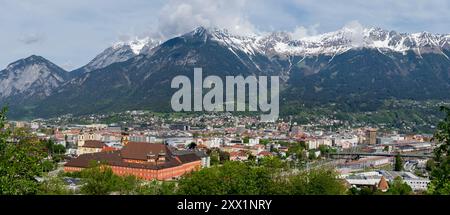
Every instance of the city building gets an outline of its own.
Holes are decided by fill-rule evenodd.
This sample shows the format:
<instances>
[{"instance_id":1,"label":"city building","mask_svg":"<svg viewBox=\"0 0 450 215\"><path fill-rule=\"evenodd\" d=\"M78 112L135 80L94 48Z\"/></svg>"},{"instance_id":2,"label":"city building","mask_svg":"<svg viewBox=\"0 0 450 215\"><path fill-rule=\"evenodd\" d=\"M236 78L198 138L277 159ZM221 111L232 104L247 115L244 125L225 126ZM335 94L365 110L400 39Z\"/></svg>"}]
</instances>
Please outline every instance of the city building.
<instances>
[{"instance_id":1,"label":"city building","mask_svg":"<svg viewBox=\"0 0 450 215\"><path fill-rule=\"evenodd\" d=\"M421 178L410 172L402 171L390 171L380 170L379 172L389 181L393 180L398 177L402 178L403 181L411 187L413 191L420 191L427 190L430 180L426 178Z\"/></svg>"},{"instance_id":2,"label":"city building","mask_svg":"<svg viewBox=\"0 0 450 215\"><path fill-rule=\"evenodd\" d=\"M234 151L230 152L230 160L233 161L244 161L248 160L248 154L244 151L240 150L242 151Z\"/></svg>"},{"instance_id":3,"label":"city building","mask_svg":"<svg viewBox=\"0 0 450 215\"><path fill-rule=\"evenodd\" d=\"M389 184L385 182L392 182L395 178L399 177L407 184L411 187L413 191L420 191L427 190L430 180L426 178L422 178L417 176L410 172L406 172L402 171L399 172L395 171L390 171L380 170L378 171L374 171L358 173L350 174L342 174L341 177L345 179L350 185L358 187L376 185L378 189L382 190L388 190Z\"/></svg>"},{"instance_id":4,"label":"city building","mask_svg":"<svg viewBox=\"0 0 450 215\"><path fill-rule=\"evenodd\" d=\"M78 136L77 141L77 145L78 147L82 147L85 143L85 141L91 140L95 140L100 141L102 140L102 135L96 132L86 132L84 133L80 133Z\"/></svg>"},{"instance_id":5,"label":"city building","mask_svg":"<svg viewBox=\"0 0 450 215\"><path fill-rule=\"evenodd\" d=\"M377 129L373 128L368 128L366 132L367 132L367 144L371 145L375 145L377 141Z\"/></svg>"},{"instance_id":6,"label":"city building","mask_svg":"<svg viewBox=\"0 0 450 215\"><path fill-rule=\"evenodd\" d=\"M101 141L95 140L87 140L82 142L84 142L84 144L80 146L78 146L77 153L79 155L90 153L95 153L100 152L104 149L108 147L106 144Z\"/></svg>"},{"instance_id":7,"label":"city building","mask_svg":"<svg viewBox=\"0 0 450 215\"><path fill-rule=\"evenodd\" d=\"M108 151L93 153L83 154L76 158L71 160L65 164L64 169L67 172L79 171L90 166L93 162L110 167L115 174L124 176L131 175L147 180L151 180L155 179L160 180L170 180L181 176L186 173L200 169L202 164L201 158L194 153L187 153L179 154L173 153L169 147L163 144L155 144L143 142L130 142L120 150Z\"/></svg>"}]
</instances>

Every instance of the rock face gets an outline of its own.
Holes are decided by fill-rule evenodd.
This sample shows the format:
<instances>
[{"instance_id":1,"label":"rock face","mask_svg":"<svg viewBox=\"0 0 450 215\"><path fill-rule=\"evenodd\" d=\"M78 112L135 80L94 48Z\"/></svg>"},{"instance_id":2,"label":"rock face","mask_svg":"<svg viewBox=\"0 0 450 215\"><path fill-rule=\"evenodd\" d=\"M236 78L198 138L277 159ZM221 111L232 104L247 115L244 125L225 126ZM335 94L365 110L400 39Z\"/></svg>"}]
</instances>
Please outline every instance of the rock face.
<instances>
[{"instance_id":1,"label":"rock face","mask_svg":"<svg viewBox=\"0 0 450 215\"><path fill-rule=\"evenodd\" d=\"M147 54L151 53L151 49L158 45L161 42L148 38L137 39L124 42L119 42L108 48L98 55L86 65L82 67L71 72L72 77L77 77L83 74L83 73L87 73L97 69L101 69L114 63L118 63L123 62L132 58L140 54Z\"/></svg>"},{"instance_id":2,"label":"rock face","mask_svg":"<svg viewBox=\"0 0 450 215\"><path fill-rule=\"evenodd\" d=\"M33 55L27 58L19 60L8 65L6 69L0 71L0 101L7 103L21 103L25 101L34 100L47 97L57 88L67 81L68 76L68 72L59 67L42 57Z\"/></svg>"},{"instance_id":3,"label":"rock face","mask_svg":"<svg viewBox=\"0 0 450 215\"><path fill-rule=\"evenodd\" d=\"M203 67L203 76L214 75L221 77L229 75L279 75L282 81L281 106L288 104L320 104L332 102L358 110L370 109L377 106L369 104L390 98L407 99L450 99L450 59L450 36L425 33L407 34L375 28L363 29L344 28L335 32L296 40L286 33L278 32L265 35L242 36L234 35L223 29L208 29L200 27L192 31L161 43L148 39L117 44L107 49L85 66L71 73L69 80L62 75L46 84L51 86L38 101L33 101L26 113L32 116L53 116L66 113L83 114L134 109L148 109L158 111L170 111L170 98L175 89L170 88L171 78L181 74L193 78L193 67ZM24 84L12 84L16 79L6 79L3 71L0 80L8 80L9 86L21 86ZM7 90L2 88L3 98L10 97L11 93L18 90Z\"/></svg>"}]
</instances>

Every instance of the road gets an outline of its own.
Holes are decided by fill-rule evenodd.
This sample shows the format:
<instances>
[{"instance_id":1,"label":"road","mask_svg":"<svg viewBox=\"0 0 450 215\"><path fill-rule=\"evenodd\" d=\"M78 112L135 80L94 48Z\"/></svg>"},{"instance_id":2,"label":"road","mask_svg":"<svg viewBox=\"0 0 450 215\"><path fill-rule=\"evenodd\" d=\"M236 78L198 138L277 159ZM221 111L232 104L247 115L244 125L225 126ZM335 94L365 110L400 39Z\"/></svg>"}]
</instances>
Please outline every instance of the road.
<instances>
[{"instance_id":1,"label":"road","mask_svg":"<svg viewBox=\"0 0 450 215\"><path fill-rule=\"evenodd\" d=\"M64 166L65 162L60 162L55 170L48 172L48 177L55 177L57 176L59 172L63 171Z\"/></svg>"},{"instance_id":2,"label":"road","mask_svg":"<svg viewBox=\"0 0 450 215\"><path fill-rule=\"evenodd\" d=\"M403 167L405 171L414 172L415 168L416 170L417 163L409 161L406 161L403 166Z\"/></svg>"},{"instance_id":3,"label":"road","mask_svg":"<svg viewBox=\"0 0 450 215\"><path fill-rule=\"evenodd\" d=\"M336 153L329 153L330 156L355 156L368 157L373 156L390 157L394 157L398 154L384 153L373 153L355 152L340 152ZM401 157L421 158L430 158L434 157L432 155L420 154L400 154Z\"/></svg>"}]
</instances>

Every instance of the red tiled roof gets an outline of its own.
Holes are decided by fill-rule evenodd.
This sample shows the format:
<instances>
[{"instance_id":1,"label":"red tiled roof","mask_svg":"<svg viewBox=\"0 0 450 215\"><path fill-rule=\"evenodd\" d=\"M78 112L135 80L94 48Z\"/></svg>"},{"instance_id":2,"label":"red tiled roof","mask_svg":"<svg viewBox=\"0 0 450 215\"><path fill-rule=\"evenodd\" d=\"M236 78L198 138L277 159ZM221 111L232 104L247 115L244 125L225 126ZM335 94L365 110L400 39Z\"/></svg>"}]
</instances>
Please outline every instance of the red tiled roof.
<instances>
[{"instance_id":1,"label":"red tiled roof","mask_svg":"<svg viewBox=\"0 0 450 215\"><path fill-rule=\"evenodd\" d=\"M162 153L166 153L166 156L170 156L169 155L170 150L168 150L167 146L163 144L156 144L145 142L130 142L122 148L121 152L122 158L128 159L141 160L147 160L147 156L148 154L152 154L156 155L162 152Z\"/></svg>"},{"instance_id":2,"label":"red tiled roof","mask_svg":"<svg viewBox=\"0 0 450 215\"><path fill-rule=\"evenodd\" d=\"M102 147L106 146L102 141L92 140L86 140L83 146L83 147L90 148L104 148Z\"/></svg>"},{"instance_id":3,"label":"red tiled roof","mask_svg":"<svg viewBox=\"0 0 450 215\"><path fill-rule=\"evenodd\" d=\"M176 155L172 155L168 156L167 154L172 154L167 152L165 162L156 164L152 163L138 163L126 162L124 161L123 152L124 149L121 150L113 151L106 151L95 153L83 154L78 157L67 162L64 166L71 167L75 167L86 168L90 166L91 162L97 163L101 162L111 166L116 166L133 168L150 169L161 169L173 167L192 162L200 160L200 158L195 153L191 153ZM142 149L146 147L141 143L136 143L136 142L127 149L132 151L127 152L136 157L140 157L134 155L148 154L148 152L144 151L135 154L134 149ZM155 144L145 143L152 145L161 145L157 146L150 147L147 149L156 149L166 145L160 144Z\"/></svg>"},{"instance_id":4,"label":"red tiled roof","mask_svg":"<svg viewBox=\"0 0 450 215\"><path fill-rule=\"evenodd\" d=\"M232 145L231 148L245 148L245 146L244 145L234 144L236 145Z\"/></svg>"},{"instance_id":5,"label":"red tiled roof","mask_svg":"<svg viewBox=\"0 0 450 215\"><path fill-rule=\"evenodd\" d=\"M257 154L260 156L268 156L272 155L272 153L267 151L261 151L261 152Z\"/></svg>"},{"instance_id":6,"label":"red tiled roof","mask_svg":"<svg viewBox=\"0 0 450 215\"><path fill-rule=\"evenodd\" d=\"M230 157L243 157L248 155L244 152L242 151L241 151L233 151L235 152L230 152Z\"/></svg>"},{"instance_id":7,"label":"red tiled roof","mask_svg":"<svg viewBox=\"0 0 450 215\"><path fill-rule=\"evenodd\" d=\"M382 191L387 191L389 187L389 186L385 178L383 177L385 176L382 176L378 184L378 188Z\"/></svg>"},{"instance_id":8,"label":"red tiled roof","mask_svg":"<svg viewBox=\"0 0 450 215\"><path fill-rule=\"evenodd\" d=\"M102 151L115 151L119 149L113 147L107 146L103 148Z\"/></svg>"}]
</instances>

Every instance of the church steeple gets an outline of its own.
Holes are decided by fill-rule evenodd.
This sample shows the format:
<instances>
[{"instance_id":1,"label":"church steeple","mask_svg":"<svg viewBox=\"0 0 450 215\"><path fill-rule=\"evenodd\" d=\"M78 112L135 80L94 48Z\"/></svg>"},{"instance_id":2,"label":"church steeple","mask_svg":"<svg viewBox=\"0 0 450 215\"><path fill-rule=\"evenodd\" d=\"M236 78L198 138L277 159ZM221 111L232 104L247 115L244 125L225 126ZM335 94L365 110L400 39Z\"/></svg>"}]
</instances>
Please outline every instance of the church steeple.
<instances>
[{"instance_id":1,"label":"church steeple","mask_svg":"<svg viewBox=\"0 0 450 215\"><path fill-rule=\"evenodd\" d=\"M383 192L385 192L389 189L389 185L386 180L384 176L382 176L378 184L377 188Z\"/></svg>"}]
</instances>

